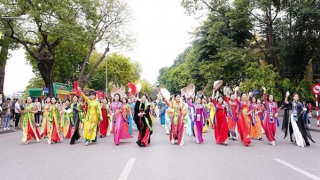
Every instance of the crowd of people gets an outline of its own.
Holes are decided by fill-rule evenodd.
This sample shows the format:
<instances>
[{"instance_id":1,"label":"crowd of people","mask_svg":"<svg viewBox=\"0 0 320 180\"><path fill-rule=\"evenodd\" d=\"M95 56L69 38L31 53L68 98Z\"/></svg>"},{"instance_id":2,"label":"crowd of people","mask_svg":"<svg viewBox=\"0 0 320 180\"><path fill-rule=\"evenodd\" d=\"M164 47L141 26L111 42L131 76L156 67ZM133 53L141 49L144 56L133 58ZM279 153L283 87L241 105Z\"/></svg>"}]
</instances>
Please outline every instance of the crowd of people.
<instances>
[{"instance_id":1,"label":"crowd of people","mask_svg":"<svg viewBox=\"0 0 320 180\"><path fill-rule=\"evenodd\" d=\"M238 91L237 87L228 97L226 91L222 92L223 95L215 95L216 89L214 89L210 98L202 94L192 98L188 95L182 96L178 93L170 97L169 101L159 95L157 102L159 108L161 125L165 128L166 132L170 137L171 144L177 144L181 146L184 144L184 134L195 137L196 143L200 143L204 142L202 134L207 132L210 127L214 129L216 144L227 145L229 139L235 140L239 139L245 146L249 146L253 139L259 140L263 140L263 133L270 145L275 146L276 138L275 140L276 129L281 125L278 116L279 112L283 109L284 113L282 129L285 134L285 139L289 132L291 141L301 147L310 146L309 140L314 142L309 131L310 122L309 117L312 117L310 112L312 107L308 106L305 101L303 103L299 102L299 95L294 93L292 102L287 101L290 94L288 91L283 105L279 107L272 94L266 95L266 88L264 88L263 100L253 96L249 96L245 93L241 93L238 97Z\"/></svg>"},{"instance_id":2,"label":"crowd of people","mask_svg":"<svg viewBox=\"0 0 320 180\"><path fill-rule=\"evenodd\" d=\"M88 98L82 91L80 96L74 95L72 100L67 99L60 103L56 97L49 97L42 101L37 98L28 97L26 101L21 101L14 99L12 104L10 97L2 104L3 130L9 129L9 122L11 114L15 119L15 128L23 128L22 142L27 144L32 140L38 142L43 138L47 139L48 144L63 142L63 140L70 139L70 144L75 144L83 136L86 146L97 143L98 137L103 138L108 136L112 133L114 137L114 143L117 147L122 139L133 138L133 133L138 132L137 146L146 147L151 143L151 136L153 132L153 125L156 115L155 108L159 109L160 123L169 137L170 143L183 146L185 135L194 136L197 144L204 143L203 133L208 132L208 128L213 128L216 144L227 145L229 139L235 140L239 139L245 146L249 146L253 139L263 140L263 133L270 145L275 146L276 126L280 126L278 115L279 111L284 110L282 129L286 137L289 131L290 141L302 147L311 145L309 141L313 141L308 127L311 108L304 102L299 102L299 95L294 93L292 102L288 102L290 94L288 91L283 105L279 107L273 96L266 94L266 88L264 88L263 100L242 92L238 97L238 88L228 95L225 91L220 95L216 94L217 89L213 89L211 98L201 94L195 96L176 94L167 99L159 92L157 100L153 102L147 95L143 95L139 98L134 96L129 97L122 97L117 93L110 99L104 97L99 99L94 91L90 92Z\"/></svg>"}]
</instances>

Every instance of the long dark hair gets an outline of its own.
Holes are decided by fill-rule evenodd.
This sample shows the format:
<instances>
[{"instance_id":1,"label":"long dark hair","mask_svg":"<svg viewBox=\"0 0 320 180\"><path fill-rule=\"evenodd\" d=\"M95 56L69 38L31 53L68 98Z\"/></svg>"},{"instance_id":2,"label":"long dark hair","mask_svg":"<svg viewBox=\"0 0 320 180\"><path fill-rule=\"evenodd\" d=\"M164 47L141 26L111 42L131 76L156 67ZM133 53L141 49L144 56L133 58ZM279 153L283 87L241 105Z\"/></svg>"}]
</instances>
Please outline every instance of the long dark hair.
<instances>
[{"instance_id":1,"label":"long dark hair","mask_svg":"<svg viewBox=\"0 0 320 180\"><path fill-rule=\"evenodd\" d=\"M107 97L103 97L102 100L106 100L108 104L109 100Z\"/></svg>"},{"instance_id":2,"label":"long dark hair","mask_svg":"<svg viewBox=\"0 0 320 180\"><path fill-rule=\"evenodd\" d=\"M115 96L118 95L119 96L119 100L121 103L121 97L119 93L115 93L113 98L113 102L115 102Z\"/></svg>"},{"instance_id":3,"label":"long dark hair","mask_svg":"<svg viewBox=\"0 0 320 180\"><path fill-rule=\"evenodd\" d=\"M126 100L126 105L128 103L128 99L125 97L121 98ZM123 103L123 102L122 101L122 103Z\"/></svg>"}]
</instances>

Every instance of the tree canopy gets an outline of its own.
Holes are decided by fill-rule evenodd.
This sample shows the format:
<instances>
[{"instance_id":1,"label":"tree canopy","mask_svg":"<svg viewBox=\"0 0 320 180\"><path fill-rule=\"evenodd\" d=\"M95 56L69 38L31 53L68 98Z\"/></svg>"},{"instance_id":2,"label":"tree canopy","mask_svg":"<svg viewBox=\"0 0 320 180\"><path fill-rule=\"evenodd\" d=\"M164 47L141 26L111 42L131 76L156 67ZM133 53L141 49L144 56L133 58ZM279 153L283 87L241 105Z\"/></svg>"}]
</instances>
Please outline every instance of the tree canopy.
<instances>
[{"instance_id":1,"label":"tree canopy","mask_svg":"<svg viewBox=\"0 0 320 180\"><path fill-rule=\"evenodd\" d=\"M185 8L188 15L193 15L200 11L205 12L204 9L208 12L206 18L200 27L196 28L193 34L194 39L191 46L178 56L173 65L169 67L164 67L160 69L158 79L160 85L165 87L172 92L180 92L181 88L186 86L191 82L196 85L196 90L205 90L205 92L210 93L212 89L213 82L220 79L224 80L224 84L231 87L240 86L241 91L246 92L253 90L261 90L261 86L266 86L269 92L275 95L276 100L281 100L286 90L287 89L293 92L299 92L304 99L309 100L313 100L310 90L312 82L303 79L309 62L319 57L320 43L319 32L320 0L306 1L286 1L260 0L256 1L242 0L234 0L231 5L230 1L218 0L182 0L181 4Z\"/></svg>"}]
</instances>

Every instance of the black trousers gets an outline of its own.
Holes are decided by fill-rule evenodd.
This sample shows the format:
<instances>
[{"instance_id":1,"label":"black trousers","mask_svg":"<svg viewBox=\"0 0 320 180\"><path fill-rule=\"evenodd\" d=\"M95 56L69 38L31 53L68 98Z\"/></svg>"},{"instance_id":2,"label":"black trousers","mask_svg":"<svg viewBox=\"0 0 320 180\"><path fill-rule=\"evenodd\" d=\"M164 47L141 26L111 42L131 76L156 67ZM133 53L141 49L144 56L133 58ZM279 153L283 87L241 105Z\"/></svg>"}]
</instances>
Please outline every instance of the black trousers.
<instances>
[{"instance_id":1,"label":"black trousers","mask_svg":"<svg viewBox=\"0 0 320 180\"><path fill-rule=\"evenodd\" d=\"M14 119L15 115L15 109L11 109L11 114L12 114L11 118L15 121L15 117Z\"/></svg>"},{"instance_id":2,"label":"black trousers","mask_svg":"<svg viewBox=\"0 0 320 180\"><path fill-rule=\"evenodd\" d=\"M35 112L35 120L36 124L39 124L40 122L40 112L39 110L36 114Z\"/></svg>"},{"instance_id":3,"label":"black trousers","mask_svg":"<svg viewBox=\"0 0 320 180\"><path fill-rule=\"evenodd\" d=\"M15 113L15 127L18 127L19 121L20 123L20 118L21 114L19 113Z\"/></svg>"}]
</instances>

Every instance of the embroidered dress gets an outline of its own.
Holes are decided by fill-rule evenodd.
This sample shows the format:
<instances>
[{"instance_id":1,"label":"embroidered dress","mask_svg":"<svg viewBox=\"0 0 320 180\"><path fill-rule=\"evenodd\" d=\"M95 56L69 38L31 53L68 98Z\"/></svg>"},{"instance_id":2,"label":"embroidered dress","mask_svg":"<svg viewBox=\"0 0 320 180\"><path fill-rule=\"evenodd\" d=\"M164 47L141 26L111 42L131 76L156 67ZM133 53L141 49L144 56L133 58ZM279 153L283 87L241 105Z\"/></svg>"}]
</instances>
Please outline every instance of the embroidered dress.
<instances>
[{"instance_id":1,"label":"embroidered dress","mask_svg":"<svg viewBox=\"0 0 320 180\"><path fill-rule=\"evenodd\" d=\"M22 120L23 137L21 141L24 142L28 142L32 139L36 140L38 142L40 141L40 137L41 138L35 123L34 117L34 113L33 113L29 111L33 111L35 107L33 103L29 104L27 104L25 108L25 113L23 121Z\"/></svg>"},{"instance_id":2,"label":"embroidered dress","mask_svg":"<svg viewBox=\"0 0 320 180\"><path fill-rule=\"evenodd\" d=\"M49 107L48 122L48 144L55 143L63 141L62 140L59 133L60 128L60 123L59 119L60 119L58 107L56 104L54 104Z\"/></svg>"},{"instance_id":3,"label":"embroidered dress","mask_svg":"<svg viewBox=\"0 0 320 180\"><path fill-rule=\"evenodd\" d=\"M204 120L208 117L207 112L204 106L200 104L197 104L195 105L190 102L188 98L187 102L189 106L193 109L194 109L193 127L193 132L196 138L196 142L198 143L202 143L204 140L202 136L203 134L203 130L202 132Z\"/></svg>"},{"instance_id":4,"label":"embroidered dress","mask_svg":"<svg viewBox=\"0 0 320 180\"><path fill-rule=\"evenodd\" d=\"M143 103L139 101L136 102L134 113L135 112L134 116L135 122L137 125L139 131L137 143L140 147L146 147L150 144L151 140L150 135L151 137L152 131L152 121L150 117L150 105L147 104L149 103ZM139 116L139 113L144 113L144 114Z\"/></svg>"},{"instance_id":5,"label":"embroidered dress","mask_svg":"<svg viewBox=\"0 0 320 180\"><path fill-rule=\"evenodd\" d=\"M113 102L111 105L111 110L113 113L114 114L113 119L113 128L112 128L114 136L114 141L115 145L119 145L120 143L120 139L123 139L132 138L132 137L129 133L126 127L125 126L126 121L125 120L122 115L121 111L120 110L122 107L122 103L118 101L119 102Z\"/></svg>"},{"instance_id":6,"label":"embroidered dress","mask_svg":"<svg viewBox=\"0 0 320 180\"><path fill-rule=\"evenodd\" d=\"M89 100L82 92L82 97L88 104L87 109L88 107L84 121L83 135L86 142L91 142L89 141L96 142L97 142L98 125L100 120L102 117L100 103L96 100Z\"/></svg>"}]
</instances>

